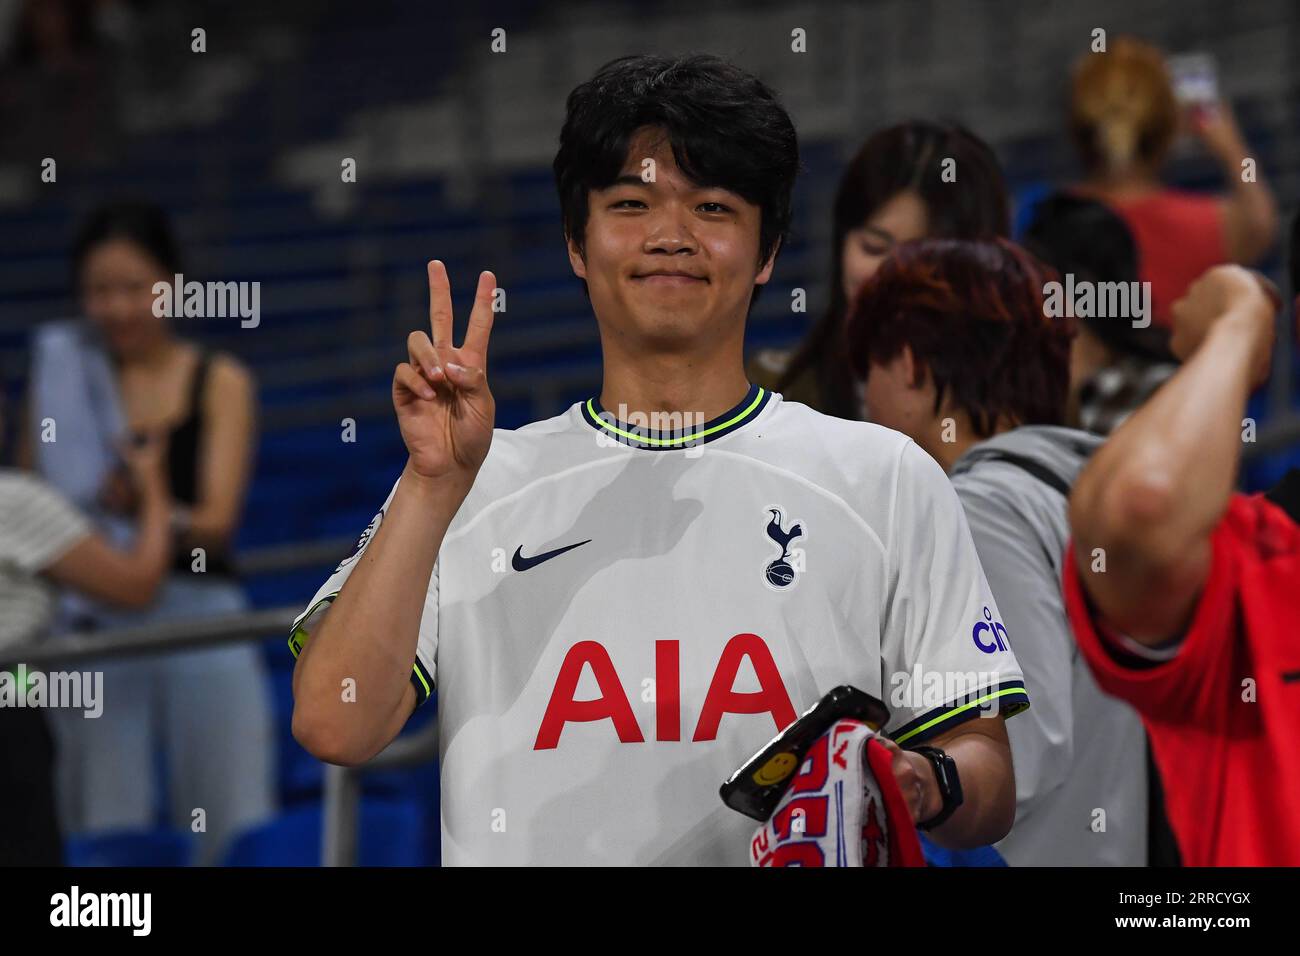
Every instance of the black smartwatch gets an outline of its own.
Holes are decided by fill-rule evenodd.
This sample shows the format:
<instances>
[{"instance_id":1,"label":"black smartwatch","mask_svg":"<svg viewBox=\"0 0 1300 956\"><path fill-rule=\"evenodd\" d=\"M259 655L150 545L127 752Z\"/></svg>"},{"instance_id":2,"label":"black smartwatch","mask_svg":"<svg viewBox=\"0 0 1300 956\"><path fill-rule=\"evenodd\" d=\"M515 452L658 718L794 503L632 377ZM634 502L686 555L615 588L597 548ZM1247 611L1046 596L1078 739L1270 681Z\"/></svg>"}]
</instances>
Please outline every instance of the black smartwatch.
<instances>
[{"instance_id":1,"label":"black smartwatch","mask_svg":"<svg viewBox=\"0 0 1300 956\"><path fill-rule=\"evenodd\" d=\"M945 823L963 803L963 793L955 761L941 749L929 746L918 746L911 749L927 758L933 768L943 802L941 810L933 817L916 825L919 829L929 831Z\"/></svg>"}]
</instances>

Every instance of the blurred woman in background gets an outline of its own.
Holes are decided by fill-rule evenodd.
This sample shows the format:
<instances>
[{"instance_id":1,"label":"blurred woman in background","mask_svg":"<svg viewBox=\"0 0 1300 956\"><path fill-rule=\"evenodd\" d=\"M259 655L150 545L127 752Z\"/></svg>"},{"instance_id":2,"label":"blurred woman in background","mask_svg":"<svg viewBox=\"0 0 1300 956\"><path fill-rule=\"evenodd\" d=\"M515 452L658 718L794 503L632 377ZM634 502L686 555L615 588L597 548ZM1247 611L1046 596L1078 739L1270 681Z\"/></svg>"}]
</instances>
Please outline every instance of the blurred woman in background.
<instances>
[{"instance_id":1,"label":"blurred woman in background","mask_svg":"<svg viewBox=\"0 0 1300 956\"><path fill-rule=\"evenodd\" d=\"M1085 168L1085 178L1076 190L1107 203L1125 220L1138 246L1140 279L1151 283L1153 321L1158 327L1169 327L1168 310L1194 280L1213 265L1229 262L1248 264L1257 261L1272 246L1278 225L1275 200L1256 162L1248 164L1254 174L1247 176L1243 163L1251 158L1227 102L1181 108L1165 61L1159 50L1132 37L1115 38L1106 52L1084 54L1074 70L1070 107L1070 129ZM1191 130L1223 170L1227 195L1213 196L1176 190L1163 185L1160 172L1181 126Z\"/></svg>"},{"instance_id":2,"label":"blurred woman in background","mask_svg":"<svg viewBox=\"0 0 1300 956\"><path fill-rule=\"evenodd\" d=\"M102 524L119 537L134 533L140 490L111 456L100 454L122 431L160 431L168 436L167 472L176 558L154 609L129 619L83 604L68 604L67 625L93 628L236 613L248 608L230 558L251 473L256 430L255 386L248 370L231 355L209 353L176 335L168 318L155 315L155 283L170 283L183 270L165 214L155 205L128 203L103 207L89 217L73 249L74 276L86 322L55 323L37 335L31 385L29 435L49 420L57 423L59 442L27 442L29 459L53 484L66 486L70 497L91 495ZM172 826L198 832L201 862L215 862L230 834L268 818L273 806L273 742L268 679L257 644L237 644L103 664L107 706L100 720L59 720L65 825L71 833L150 827L155 821L154 762L157 748L163 751Z\"/></svg>"},{"instance_id":3,"label":"blurred woman in background","mask_svg":"<svg viewBox=\"0 0 1300 956\"><path fill-rule=\"evenodd\" d=\"M962 238L1008 237L1010 228L1008 195L998 160L987 144L960 126L922 121L909 121L877 131L865 141L841 178L833 209L830 273L830 306L794 351L760 350L748 364L749 380L780 392L788 400L802 402L824 413L851 419L860 418L860 402L841 340L842 327L851 299L898 243L923 237Z\"/></svg>"}]
</instances>

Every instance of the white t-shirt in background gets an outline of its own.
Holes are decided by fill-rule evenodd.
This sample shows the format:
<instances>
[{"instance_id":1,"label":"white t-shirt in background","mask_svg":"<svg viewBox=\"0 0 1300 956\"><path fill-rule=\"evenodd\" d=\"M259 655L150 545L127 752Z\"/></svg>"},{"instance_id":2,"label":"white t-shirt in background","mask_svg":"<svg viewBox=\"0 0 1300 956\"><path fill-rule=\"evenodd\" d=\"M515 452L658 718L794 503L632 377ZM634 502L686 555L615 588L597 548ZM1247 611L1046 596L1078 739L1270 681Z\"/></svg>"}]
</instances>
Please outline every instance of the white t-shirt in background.
<instances>
[{"instance_id":1,"label":"white t-shirt in background","mask_svg":"<svg viewBox=\"0 0 1300 956\"><path fill-rule=\"evenodd\" d=\"M0 469L0 647L27 641L39 636L49 625L55 609L57 592L53 585L38 577L38 573L56 562L79 541L93 533L90 523L63 495L35 476L12 469Z\"/></svg>"}]
</instances>

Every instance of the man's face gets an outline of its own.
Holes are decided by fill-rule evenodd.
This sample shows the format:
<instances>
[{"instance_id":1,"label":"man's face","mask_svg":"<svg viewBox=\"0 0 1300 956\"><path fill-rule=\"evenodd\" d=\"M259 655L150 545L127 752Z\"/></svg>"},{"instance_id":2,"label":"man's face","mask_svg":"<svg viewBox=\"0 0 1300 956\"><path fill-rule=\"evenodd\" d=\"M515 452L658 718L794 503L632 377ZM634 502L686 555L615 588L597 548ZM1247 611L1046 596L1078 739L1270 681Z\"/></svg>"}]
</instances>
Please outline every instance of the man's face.
<instances>
[{"instance_id":1,"label":"man's face","mask_svg":"<svg viewBox=\"0 0 1300 956\"><path fill-rule=\"evenodd\" d=\"M669 141L649 126L634 135L619 181L607 188L590 191L584 257L570 240L569 253L574 273L585 280L604 335L633 341L639 346L673 348L707 339L721 341L742 327L754 286L768 282L773 262L758 265L761 208L720 187L702 187L687 179L675 162ZM653 170L653 181L645 182L647 168Z\"/></svg>"}]
</instances>

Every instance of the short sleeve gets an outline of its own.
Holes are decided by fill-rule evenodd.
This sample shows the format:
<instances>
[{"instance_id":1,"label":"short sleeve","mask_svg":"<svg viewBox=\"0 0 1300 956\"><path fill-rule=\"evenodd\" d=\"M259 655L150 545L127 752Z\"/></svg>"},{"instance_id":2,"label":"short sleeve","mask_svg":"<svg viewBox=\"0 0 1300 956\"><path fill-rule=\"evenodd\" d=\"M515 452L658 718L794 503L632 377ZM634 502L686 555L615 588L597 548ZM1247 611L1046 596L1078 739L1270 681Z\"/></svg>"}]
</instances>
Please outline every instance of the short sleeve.
<instances>
[{"instance_id":1,"label":"short sleeve","mask_svg":"<svg viewBox=\"0 0 1300 956\"><path fill-rule=\"evenodd\" d=\"M899 744L915 745L982 714L1014 715L1030 705L1023 677L1011 645L1014 635L1005 627L982 568L959 499L942 468L912 441L907 441L900 452L887 545L890 571L881 639L882 684L892 715L886 730Z\"/></svg>"},{"instance_id":2,"label":"short sleeve","mask_svg":"<svg viewBox=\"0 0 1300 956\"><path fill-rule=\"evenodd\" d=\"M1008 726L1016 779L1017 799L1020 814L1065 782L1073 765L1074 686L1076 650L1064 608L1059 577L1060 555L1052 555L1023 512L1013 504L1014 484L990 491L987 481L978 483L962 475L953 481L969 524L977 553L1010 635L1015 635L1015 654L1027 687L1033 691L1033 708ZM1064 512L1066 499L1059 495L1056 499Z\"/></svg>"},{"instance_id":3,"label":"short sleeve","mask_svg":"<svg viewBox=\"0 0 1300 956\"><path fill-rule=\"evenodd\" d=\"M1236 611L1239 582L1240 542L1235 539L1230 520L1221 521L1212 536L1211 566L1190 625L1171 656L1161 662L1125 654L1116 639L1107 636L1105 625L1098 621L1081 579L1072 544L1067 545L1062 588L1074 636L1101 690L1132 705L1144 717L1177 724L1196 720L1210 726L1227 697L1223 690L1230 678L1232 656L1240 635Z\"/></svg>"},{"instance_id":4,"label":"short sleeve","mask_svg":"<svg viewBox=\"0 0 1300 956\"><path fill-rule=\"evenodd\" d=\"M333 601L338 595L382 523L400 482L400 477L379 512L375 515L362 533L352 554L341 562L318 590L305 609L292 623L288 647L296 658L313 631L318 628ZM417 695L417 706L427 700L434 688L438 621L439 560L435 562L426 593L424 607L420 623L416 658L413 662L411 680Z\"/></svg>"},{"instance_id":5,"label":"short sleeve","mask_svg":"<svg viewBox=\"0 0 1300 956\"><path fill-rule=\"evenodd\" d=\"M91 524L60 492L34 476L17 473L0 477L0 561L11 563L29 574L39 573L55 563L80 541L94 533Z\"/></svg>"}]
</instances>

